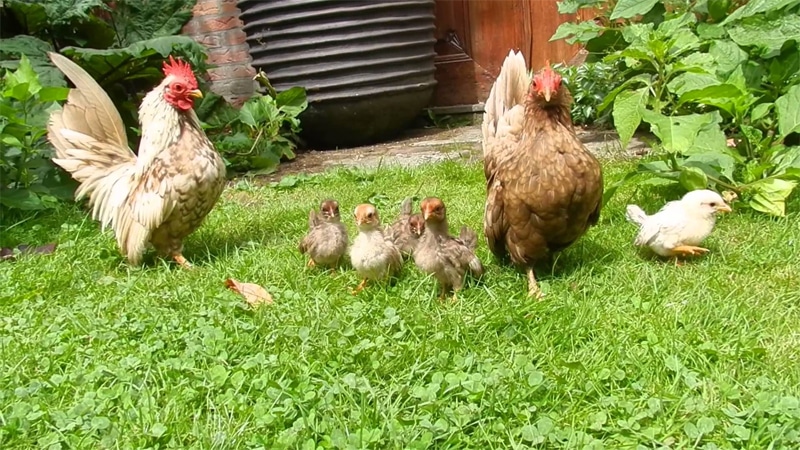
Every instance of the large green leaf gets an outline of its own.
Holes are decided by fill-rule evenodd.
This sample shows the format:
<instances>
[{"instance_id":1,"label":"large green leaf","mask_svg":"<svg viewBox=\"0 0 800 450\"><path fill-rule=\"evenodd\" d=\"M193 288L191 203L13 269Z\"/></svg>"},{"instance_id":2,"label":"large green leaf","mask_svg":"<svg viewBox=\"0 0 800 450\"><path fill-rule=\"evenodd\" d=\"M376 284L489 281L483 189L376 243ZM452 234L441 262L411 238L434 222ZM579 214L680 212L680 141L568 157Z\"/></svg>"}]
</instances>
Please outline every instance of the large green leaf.
<instances>
[{"instance_id":1,"label":"large green leaf","mask_svg":"<svg viewBox=\"0 0 800 450\"><path fill-rule=\"evenodd\" d=\"M591 20L578 23L568 22L561 23L549 41L554 41L562 39L566 39L567 43L572 44L576 42L586 42L598 36L605 29Z\"/></svg>"},{"instance_id":2,"label":"large green leaf","mask_svg":"<svg viewBox=\"0 0 800 450\"><path fill-rule=\"evenodd\" d=\"M654 134L659 137L664 148L670 152L685 154L697 153L699 149L705 152L722 153L728 153L725 136L719 126L721 119L718 113L694 114L670 117L642 108L640 112L644 121L649 123Z\"/></svg>"},{"instance_id":3,"label":"large green leaf","mask_svg":"<svg viewBox=\"0 0 800 450\"><path fill-rule=\"evenodd\" d=\"M47 52L54 50L51 44L35 37L24 35L19 35L6 39L0 39L0 61L0 66L7 69L14 70L18 67L19 60L23 54L29 59L34 70L38 73L40 81L44 86L66 86L66 81L61 71L54 67L47 56Z\"/></svg>"},{"instance_id":4,"label":"large green leaf","mask_svg":"<svg viewBox=\"0 0 800 450\"><path fill-rule=\"evenodd\" d=\"M800 15L794 14L789 14L771 18L760 16L755 16L736 24L727 31L732 40L742 47L754 46L758 48L761 56L768 57L777 55L785 43L790 40L800 40Z\"/></svg>"},{"instance_id":5,"label":"large green leaf","mask_svg":"<svg viewBox=\"0 0 800 450\"><path fill-rule=\"evenodd\" d=\"M723 22L724 24L756 15L757 14L764 12L776 11L790 5L795 5L800 4L800 0L750 0L741 7L728 16Z\"/></svg>"},{"instance_id":6,"label":"large green leaf","mask_svg":"<svg viewBox=\"0 0 800 450\"><path fill-rule=\"evenodd\" d=\"M679 75L672 79L667 85L670 92L679 96L691 91L698 91L713 86L717 86L721 84L721 81L714 75L707 73L701 73L687 72Z\"/></svg>"},{"instance_id":7,"label":"large green leaf","mask_svg":"<svg viewBox=\"0 0 800 450\"><path fill-rule=\"evenodd\" d=\"M800 85L795 85L790 88L786 94L778 98L775 102L775 106L778 119L778 128L781 139L793 132L800 132Z\"/></svg>"},{"instance_id":8,"label":"large green leaf","mask_svg":"<svg viewBox=\"0 0 800 450\"><path fill-rule=\"evenodd\" d=\"M679 183L688 191L704 189L708 186L708 179L704 171L696 167L685 166L681 168Z\"/></svg>"},{"instance_id":9,"label":"large green leaf","mask_svg":"<svg viewBox=\"0 0 800 450\"><path fill-rule=\"evenodd\" d=\"M159 2L155 1L127 0L117 1L113 11L114 23L120 45L125 46L154 38L174 35L179 33L181 29L192 16L192 8L196 2L192 0L163 0Z\"/></svg>"},{"instance_id":10,"label":"large green leaf","mask_svg":"<svg viewBox=\"0 0 800 450\"><path fill-rule=\"evenodd\" d=\"M726 76L744 63L748 58L748 54L735 43L726 39L720 39L712 42L709 48L709 54L716 60L717 66L717 73L722 76Z\"/></svg>"},{"instance_id":11,"label":"large green leaf","mask_svg":"<svg viewBox=\"0 0 800 450\"><path fill-rule=\"evenodd\" d=\"M636 16L645 14L651 10L658 2L658 0L619 0L616 4L611 14L610 18L611 20L632 18Z\"/></svg>"},{"instance_id":12,"label":"large green leaf","mask_svg":"<svg viewBox=\"0 0 800 450\"><path fill-rule=\"evenodd\" d=\"M708 86L700 89L690 90L686 90L680 94L679 104L684 104L690 102L714 106L726 112L731 116L735 116L736 102L741 96L745 95L740 89L733 85L725 83L726 84L720 84Z\"/></svg>"},{"instance_id":13,"label":"large green leaf","mask_svg":"<svg viewBox=\"0 0 800 450\"><path fill-rule=\"evenodd\" d=\"M749 203L752 208L758 211L777 216L785 216L785 200L797 185L796 181L780 179L781 178L766 178L750 185L748 190L753 192L753 196Z\"/></svg>"},{"instance_id":14,"label":"large green leaf","mask_svg":"<svg viewBox=\"0 0 800 450\"><path fill-rule=\"evenodd\" d=\"M649 96L649 88L644 87L634 91L623 91L618 94L614 101L612 116L614 120L614 124L619 136L621 148L625 149L636 130L640 125L642 118L639 111L647 104Z\"/></svg>"}]
</instances>

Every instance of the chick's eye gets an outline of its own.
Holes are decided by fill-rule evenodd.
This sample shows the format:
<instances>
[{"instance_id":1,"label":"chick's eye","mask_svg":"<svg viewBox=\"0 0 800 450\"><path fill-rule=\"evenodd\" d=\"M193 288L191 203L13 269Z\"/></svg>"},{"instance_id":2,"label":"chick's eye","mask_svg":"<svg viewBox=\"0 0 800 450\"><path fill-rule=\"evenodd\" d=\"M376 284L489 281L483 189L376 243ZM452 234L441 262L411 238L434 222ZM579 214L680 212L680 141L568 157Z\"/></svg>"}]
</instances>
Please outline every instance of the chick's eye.
<instances>
[{"instance_id":1,"label":"chick's eye","mask_svg":"<svg viewBox=\"0 0 800 450\"><path fill-rule=\"evenodd\" d=\"M367 215L368 218L371 218L375 215L371 212L370 211Z\"/></svg>"},{"instance_id":2,"label":"chick's eye","mask_svg":"<svg viewBox=\"0 0 800 450\"><path fill-rule=\"evenodd\" d=\"M715 202L711 202L710 205L712 207L716 207L717 205L717 203Z\"/></svg>"}]
</instances>

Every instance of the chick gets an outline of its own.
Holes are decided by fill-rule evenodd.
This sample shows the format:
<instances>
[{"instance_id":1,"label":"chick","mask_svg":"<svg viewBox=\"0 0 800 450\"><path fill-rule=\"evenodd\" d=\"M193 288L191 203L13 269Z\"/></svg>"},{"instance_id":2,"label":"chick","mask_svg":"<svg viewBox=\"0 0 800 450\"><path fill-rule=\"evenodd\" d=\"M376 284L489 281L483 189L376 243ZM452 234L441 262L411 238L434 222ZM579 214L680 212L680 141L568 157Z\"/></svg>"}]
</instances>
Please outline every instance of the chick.
<instances>
[{"instance_id":1,"label":"chick","mask_svg":"<svg viewBox=\"0 0 800 450\"><path fill-rule=\"evenodd\" d=\"M398 219L391 225L390 232L396 244L404 256L411 256L424 229L424 221L420 214L412 214L412 198L408 197L403 201Z\"/></svg>"},{"instance_id":2,"label":"chick","mask_svg":"<svg viewBox=\"0 0 800 450\"><path fill-rule=\"evenodd\" d=\"M460 236L457 238L450 236L445 206L441 199L433 197L428 197L422 201L421 206L422 216L425 222L425 228L413 255L416 266L423 272L434 275L440 286L442 299L452 288L453 292L453 299L456 300L457 292L463 288L466 272L469 271L473 276L480 277L484 270L481 262L475 254L475 249L477 245L477 234L465 226L461 228Z\"/></svg>"},{"instance_id":3,"label":"chick","mask_svg":"<svg viewBox=\"0 0 800 450\"><path fill-rule=\"evenodd\" d=\"M648 246L657 254L664 257L674 257L705 254L710 250L698 246L711 233L714 227L717 213L731 212L731 208L718 193L710 190L696 190L688 193L680 200L668 202L660 211L652 215L648 215L639 207L635 205L627 205L626 219L640 227L634 243L637 247Z\"/></svg>"},{"instance_id":4,"label":"chick","mask_svg":"<svg viewBox=\"0 0 800 450\"><path fill-rule=\"evenodd\" d=\"M397 273L402 267L402 256L389 233L385 233L380 220L379 214L374 205L368 204L359 204L354 211L355 221L359 231L353 242L350 252L351 262L362 281L353 291L354 295L364 289L368 280L384 280Z\"/></svg>"},{"instance_id":5,"label":"chick","mask_svg":"<svg viewBox=\"0 0 800 450\"><path fill-rule=\"evenodd\" d=\"M309 231L300 242L298 246L300 253L309 255L308 267L313 267L317 265L335 267L344 255L348 244L348 234L345 226L340 219L339 205L336 200L328 199L320 203L319 212L311 210L309 214Z\"/></svg>"}]
</instances>

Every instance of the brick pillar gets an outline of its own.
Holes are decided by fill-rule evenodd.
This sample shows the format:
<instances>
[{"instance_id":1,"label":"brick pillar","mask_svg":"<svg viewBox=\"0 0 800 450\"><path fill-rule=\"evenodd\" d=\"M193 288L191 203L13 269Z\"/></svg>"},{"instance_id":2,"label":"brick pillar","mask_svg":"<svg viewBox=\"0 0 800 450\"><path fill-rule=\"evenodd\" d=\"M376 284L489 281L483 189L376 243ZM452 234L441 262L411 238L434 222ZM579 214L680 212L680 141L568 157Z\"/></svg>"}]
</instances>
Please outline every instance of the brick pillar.
<instances>
[{"instance_id":1,"label":"brick pillar","mask_svg":"<svg viewBox=\"0 0 800 450\"><path fill-rule=\"evenodd\" d=\"M222 96L231 104L239 106L255 93L255 83L252 78L255 74L243 26L236 0L197 0L193 10L193 17L183 28L183 34L188 35L207 48L208 58L207 62L214 67L208 71L212 91Z\"/></svg>"}]
</instances>

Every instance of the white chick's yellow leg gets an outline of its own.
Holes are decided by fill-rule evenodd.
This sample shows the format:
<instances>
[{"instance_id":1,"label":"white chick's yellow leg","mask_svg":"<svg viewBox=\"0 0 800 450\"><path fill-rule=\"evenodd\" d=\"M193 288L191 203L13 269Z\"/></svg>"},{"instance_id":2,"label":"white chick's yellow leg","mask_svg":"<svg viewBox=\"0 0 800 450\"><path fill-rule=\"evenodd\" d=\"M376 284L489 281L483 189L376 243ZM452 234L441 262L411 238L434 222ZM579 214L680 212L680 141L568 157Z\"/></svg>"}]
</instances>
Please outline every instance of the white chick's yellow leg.
<instances>
[{"instance_id":1,"label":"white chick's yellow leg","mask_svg":"<svg viewBox=\"0 0 800 450\"><path fill-rule=\"evenodd\" d=\"M684 245L673 248L673 252L678 255L688 256L689 255L701 255L709 252L709 249L704 248L695 246Z\"/></svg>"},{"instance_id":2,"label":"white chick's yellow leg","mask_svg":"<svg viewBox=\"0 0 800 450\"><path fill-rule=\"evenodd\" d=\"M180 253L177 253L173 255L173 257L174 261L180 266L185 269L190 269L193 267L191 263Z\"/></svg>"},{"instance_id":3,"label":"white chick's yellow leg","mask_svg":"<svg viewBox=\"0 0 800 450\"><path fill-rule=\"evenodd\" d=\"M355 295L362 291L366 286L367 280L365 277L358 286L353 290L352 289L352 294Z\"/></svg>"},{"instance_id":4,"label":"white chick's yellow leg","mask_svg":"<svg viewBox=\"0 0 800 450\"><path fill-rule=\"evenodd\" d=\"M538 300L542 300L543 294L540 289L537 282L533 268L527 268L528 286L528 296Z\"/></svg>"}]
</instances>

